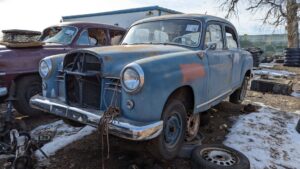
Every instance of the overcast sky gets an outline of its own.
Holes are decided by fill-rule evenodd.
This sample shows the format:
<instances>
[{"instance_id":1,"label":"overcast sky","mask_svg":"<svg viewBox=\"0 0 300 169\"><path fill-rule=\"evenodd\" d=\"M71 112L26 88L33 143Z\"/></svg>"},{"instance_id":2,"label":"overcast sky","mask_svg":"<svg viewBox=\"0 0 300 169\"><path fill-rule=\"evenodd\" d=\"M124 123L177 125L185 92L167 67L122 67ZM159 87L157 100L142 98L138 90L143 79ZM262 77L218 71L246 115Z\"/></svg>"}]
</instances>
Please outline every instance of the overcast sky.
<instances>
[{"instance_id":1,"label":"overcast sky","mask_svg":"<svg viewBox=\"0 0 300 169\"><path fill-rule=\"evenodd\" d=\"M220 10L220 0L0 0L0 30L7 29L28 29L41 31L46 27L60 22L61 16L103 12L124 9L149 6L159 5L159 6L175 10L186 13L197 13L214 15L224 17L225 13ZM282 27L275 29L270 26L263 25L261 20L263 12L259 12L255 15L245 11L245 7L241 6L240 9L240 14L239 18L233 18L229 19L237 28L239 34L261 34L282 33L286 33Z\"/></svg>"}]
</instances>

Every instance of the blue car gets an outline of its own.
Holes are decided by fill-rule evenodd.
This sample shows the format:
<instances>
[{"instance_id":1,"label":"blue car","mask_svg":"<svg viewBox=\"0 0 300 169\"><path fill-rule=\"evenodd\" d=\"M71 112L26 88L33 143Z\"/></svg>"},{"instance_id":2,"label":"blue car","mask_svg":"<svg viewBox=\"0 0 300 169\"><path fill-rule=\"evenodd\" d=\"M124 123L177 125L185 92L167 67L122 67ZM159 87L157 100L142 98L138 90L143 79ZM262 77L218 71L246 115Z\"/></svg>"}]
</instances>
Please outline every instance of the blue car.
<instances>
[{"instance_id":1,"label":"blue car","mask_svg":"<svg viewBox=\"0 0 300 169\"><path fill-rule=\"evenodd\" d=\"M147 141L147 147L158 158L169 160L176 157L184 141L192 140L197 135L200 121L200 114L228 97L232 103L241 103L245 97L248 82L250 78L253 61L250 53L241 49L236 30L232 24L224 19L212 16L193 14L181 14L149 18L134 23L119 46L100 47L87 49L80 49L67 53L44 58L40 63L39 72L43 80L42 95L37 95L31 98L30 102L32 107L61 117L71 124L75 125L82 124L98 127L100 122L107 121L109 133L125 139L136 141Z\"/></svg>"}]
</instances>

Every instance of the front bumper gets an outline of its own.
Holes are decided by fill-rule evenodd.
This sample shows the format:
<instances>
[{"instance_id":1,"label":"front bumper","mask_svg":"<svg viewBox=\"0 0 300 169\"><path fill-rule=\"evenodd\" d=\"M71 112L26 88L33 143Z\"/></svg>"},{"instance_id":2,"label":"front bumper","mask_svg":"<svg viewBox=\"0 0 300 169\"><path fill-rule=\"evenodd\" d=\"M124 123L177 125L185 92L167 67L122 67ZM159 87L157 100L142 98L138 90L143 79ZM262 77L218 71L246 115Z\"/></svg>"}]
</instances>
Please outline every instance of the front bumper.
<instances>
[{"instance_id":1,"label":"front bumper","mask_svg":"<svg viewBox=\"0 0 300 169\"><path fill-rule=\"evenodd\" d=\"M4 96L8 94L8 91L6 87L0 87L0 97Z\"/></svg>"},{"instance_id":2,"label":"front bumper","mask_svg":"<svg viewBox=\"0 0 300 169\"><path fill-rule=\"evenodd\" d=\"M40 95L36 95L30 99L30 103L32 107L58 116L79 122L85 124L95 127L97 128L101 118L104 112L91 109L87 109L74 107L67 105L65 103L55 99L46 98ZM134 121L121 117L116 117L109 125L109 133L126 139L133 140L149 140L154 138L158 136L162 132L163 126L163 122L159 121L148 123Z\"/></svg>"}]
</instances>

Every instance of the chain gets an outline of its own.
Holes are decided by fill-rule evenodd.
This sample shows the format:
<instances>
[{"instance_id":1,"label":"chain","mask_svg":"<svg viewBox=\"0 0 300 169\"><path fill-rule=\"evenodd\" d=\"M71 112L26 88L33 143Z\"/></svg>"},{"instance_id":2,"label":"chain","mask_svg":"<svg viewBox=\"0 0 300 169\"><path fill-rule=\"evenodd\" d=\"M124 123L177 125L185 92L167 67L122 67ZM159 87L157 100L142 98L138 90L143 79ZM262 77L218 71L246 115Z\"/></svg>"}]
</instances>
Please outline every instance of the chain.
<instances>
[{"instance_id":1,"label":"chain","mask_svg":"<svg viewBox=\"0 0 300 169\"><path fill-rule=\"evenodd\" d=\"M118 84L117 84L114 90L110 105L107 109L103 114L102 118L100 120L99 124L98 129L100 133L101 141L101 153L102 169L105 169L104 150L105 146L105 142L106 142L107 148L107 154L106 158L109 159L110 150L109 133L109 125L114 119L116 117L120 114L120 110L117 103L118 95ZM105 138L106 136L106 140Z\"/></svg>"}]
</instances>

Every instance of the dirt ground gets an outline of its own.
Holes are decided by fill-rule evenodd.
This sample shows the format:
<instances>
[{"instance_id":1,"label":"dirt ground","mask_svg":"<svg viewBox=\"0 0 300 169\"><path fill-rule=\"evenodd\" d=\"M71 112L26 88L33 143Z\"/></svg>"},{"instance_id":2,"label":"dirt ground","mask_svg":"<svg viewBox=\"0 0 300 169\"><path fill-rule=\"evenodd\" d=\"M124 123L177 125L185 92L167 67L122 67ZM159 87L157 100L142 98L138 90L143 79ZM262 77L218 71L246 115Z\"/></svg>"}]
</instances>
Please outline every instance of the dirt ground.
<instances>
[{"instance_id":1,"label":"dirt ground","mask_svg":"<svg viewBox=\"0 0 300 169\"><path fill-rule=\"evenodd\" d=\"M287 96L270 94L264 94L252 91L248 91L246 99L243 104L237 105L225 101L207 111L203 117L202 125L200 128L200 132L204 137L203 143L222 143L226 137L232 125L239 115L247 114L256 110L260 107L256 106L248 106L251 104L255 104L255 102L260 102L280 109L284 111L292 112L300 109L300 99L291 96ZM112 169L190 169L190 160L178 158L169 162L163 162L156 160L147 152L146 148L147 142L133 142L127 141L111 136L110 139L110 158L104 161L105 168ZM64 169L68 168L73 169L92 169L101 168L102 164L100 140L100 135L96 132L58 151L55 156L50 157L47 163L51 164L46 167L40 167L38 168L57 169ZM45 116L37 119L29 118L24 118L29 128L33 128L39 125L51 122L57 120L56 118L49 116ZM300 69L296 68L276 67L276 69L287 69L290 71L297 73L294 89L296 90L300 90Z\"/></svg>"}]
</instances>

